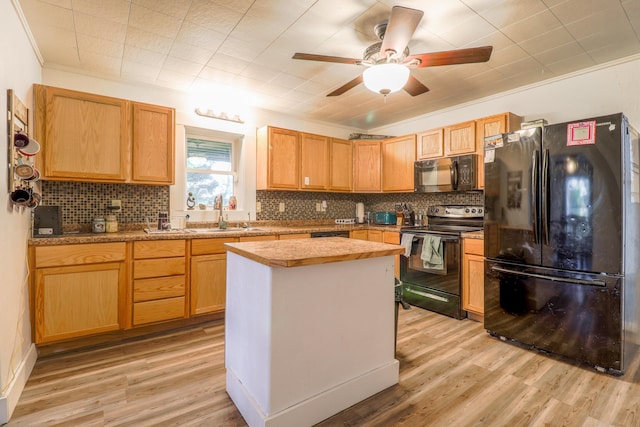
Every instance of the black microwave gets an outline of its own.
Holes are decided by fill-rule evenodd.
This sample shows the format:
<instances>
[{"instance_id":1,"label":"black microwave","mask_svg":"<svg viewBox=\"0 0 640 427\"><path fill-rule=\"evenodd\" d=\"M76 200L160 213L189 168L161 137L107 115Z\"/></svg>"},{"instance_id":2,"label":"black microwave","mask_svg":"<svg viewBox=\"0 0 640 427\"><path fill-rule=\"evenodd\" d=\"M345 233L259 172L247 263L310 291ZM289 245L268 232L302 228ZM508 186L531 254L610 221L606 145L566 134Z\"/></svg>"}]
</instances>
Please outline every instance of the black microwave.
<instances>
[{"instance_id":1,"label":"black microwave","mask_svg":"<svg viewBox=\"0 0 640 427\"><path fill-rule=\"evenodd\" d=\"M441 158L429 160L419 160L414 163L414 191L420 193L443 192L468 191L477 189L477 169L478 155L473 154L458 156Z\"/></svg>"}]
</instances>

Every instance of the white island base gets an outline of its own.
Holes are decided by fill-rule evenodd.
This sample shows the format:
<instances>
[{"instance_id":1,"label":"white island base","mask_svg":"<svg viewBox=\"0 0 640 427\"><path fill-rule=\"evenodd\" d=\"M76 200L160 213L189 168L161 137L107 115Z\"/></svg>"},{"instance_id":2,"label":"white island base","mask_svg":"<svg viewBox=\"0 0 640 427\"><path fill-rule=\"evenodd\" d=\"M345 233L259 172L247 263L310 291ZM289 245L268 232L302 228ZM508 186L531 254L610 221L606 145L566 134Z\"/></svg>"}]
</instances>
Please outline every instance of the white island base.
<instances>
[{"instance_id":1,"label":"white island base","mask_svg":"<svg viewBox=\"0 0 640 427\"><path fill-rule=\"evenodd\" d=\"M268 266L229 251L227 262L227 292L225 347L227 391L249 426L290 427L310 426L398 382L399 364L394 355L394 257L388 256L287 268Z\"/></svg>"}]
</instances>

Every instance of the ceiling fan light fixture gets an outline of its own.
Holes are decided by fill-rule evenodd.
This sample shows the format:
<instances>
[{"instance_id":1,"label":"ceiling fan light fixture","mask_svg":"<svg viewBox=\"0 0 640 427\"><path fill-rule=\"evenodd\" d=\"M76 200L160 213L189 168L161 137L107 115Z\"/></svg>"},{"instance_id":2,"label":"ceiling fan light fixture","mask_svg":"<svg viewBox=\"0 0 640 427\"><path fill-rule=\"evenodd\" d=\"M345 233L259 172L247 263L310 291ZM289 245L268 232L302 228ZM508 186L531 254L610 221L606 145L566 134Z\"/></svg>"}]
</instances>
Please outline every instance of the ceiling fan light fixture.
<instances>
[{"instance_id":1,"label":"ceiling fan light fixture","mask_svg":"<svg viewBox=\"0 0 640 427\"><path fill-rule=\"evenodd\" d=\"M363 80L366 87L371 91L385 95L401 90L405 85L409 78L410 70L403 65L395 63L385 63L372 66L364 71L363 76Z\"/></svg>"}]
</instances>

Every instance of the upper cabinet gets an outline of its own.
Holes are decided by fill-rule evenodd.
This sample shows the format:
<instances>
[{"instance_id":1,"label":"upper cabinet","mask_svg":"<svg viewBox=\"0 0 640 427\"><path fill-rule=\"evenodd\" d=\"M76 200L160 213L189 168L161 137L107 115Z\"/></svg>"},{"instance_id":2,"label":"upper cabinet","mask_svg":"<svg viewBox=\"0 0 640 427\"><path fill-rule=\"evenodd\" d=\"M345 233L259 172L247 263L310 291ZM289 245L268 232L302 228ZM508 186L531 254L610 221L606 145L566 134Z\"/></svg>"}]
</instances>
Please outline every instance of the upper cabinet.
<instances>
[{"instance_id":1,"label":"upper cabinet","mask_svg":"<svg viewBox=\"0 0 640 427\"><path fill-rule=\"evenodd\" d=\"M121 99L34 84L35 108L35 136L44 146L39 164L44 179L78 181L107 182L124 182L167 185L174 182L174 153L175 129L174 110L170 108L141 104Z\"/></svg>"},{"instance_id":2,"label":"upper cabinet","mask_svg":"<svg viewBox=\"0 0 640 427\"><path fill-rule=\"evenodd\" d=\"M257 134L256 175L258 190L275 189L295 190L299 189L300 165L300 155L299 132L269 126L258 129Z\"/></svg>"},{"instance_id":3,"label":"upper cabinet","mask_svg":"<svg viewBox=\"0 0 640 427\"><path fill-rule=\"evenodd\" d=\"M478 165L478 189L484 189L484 138L490 136L513 131L520 129L522 118L512 113L503 113L476 120L476 143L477 149L476 151L479 156Z\"/></svg>"},{"instance_id":4,"label":"upper cabinet","mask_svg":"<svg viewBox=\"0 0 640 427\"><path fill-rule=\"evenodd\" d=\"M300 188L307 190L327 190L329 186L329 137L305 133L300 133L300 169L301 177Z\"/></svg>"},{"instance_id":5,"label":"upper cabinet","mask_svg":"<svg viewBox=\"0 0 640 427\"><path fill-rule=\"evenodd\" d=\"M329 190L334 191L338 191L349 192L353 190L353 143L348 140L334 138L330 138L329 143Z\"/></svg>"},{"instance_id":6,"label":"upper cabinet","mask_svg":"<svg viewBox=\"0 0 640 427\"><path fill-rule=\"evenodd\" d=\"M419 133L416 138L417 139L416 143L417 159L419 160L436 158L444 156L444 130L441 128L431 130Z\"/></svg>"},{"instance_id":7,"label":"upper cabinet","mask_svg":"<svg viewBox=\"0 0 640 427\"><path fill-rule=\"evenodd\" d=\"M175 150L175 126L174 109L139 103L132 103L133 116L132 173L132 182L152 184L164 183L168 185L174 182L175 168L174 154Z\"/></svg>"},{"instance_id":8,"label":"upper cabinet","mask_svg":"<svg viewBox=\"0 0 640 427\"><path fill-rule=\"evenodd\" d=\"M414 191L414 163L416 159L416 136L413 134L405 136L388 139L381 142L382 158L382 191L387 192Z\"/></svg>"},{"instance_id":9,"label":"upper cabinet","mask_svg":"<svg viewBox=\"0 0 640 427\"><path fill-rule=\"evenodd\" d=\"M353 146L354 154L354 192L381 192L381 141L377 140L367 140L365 141L355 141Z\"/></svg>"},{"instance_id":10,"label":"upper cabinet","mask_svg":"<svg viewBox=\"0 0 640 427\"><path fill-rule=\"evenodd\" d=\"M450 126L444 127L444 152L445 156L452 156L464 154L471 154L476 152L476 136L475 132L476 126L476 121L470 121Z\"/></svg>"}]
</instances>

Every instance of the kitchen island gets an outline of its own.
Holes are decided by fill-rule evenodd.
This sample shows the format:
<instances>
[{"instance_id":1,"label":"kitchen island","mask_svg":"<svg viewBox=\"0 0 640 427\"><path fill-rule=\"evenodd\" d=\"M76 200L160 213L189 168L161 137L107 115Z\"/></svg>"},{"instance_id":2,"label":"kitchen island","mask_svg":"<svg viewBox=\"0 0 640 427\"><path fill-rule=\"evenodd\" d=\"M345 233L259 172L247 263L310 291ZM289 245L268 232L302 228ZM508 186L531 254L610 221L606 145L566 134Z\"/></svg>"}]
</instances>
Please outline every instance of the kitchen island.
<instances>
[{"instance_id":1,"label":"kitchen island","mask_svg":"<svg viewBox=\"0 0 640 427\"><path fill-rule=\"evenodd\" d=\"M398 382L399 366L394 354L394 256L404 251L402 246L333 237L315 239L228 243L225 342L226 390L250 426L299 426L312 425Z\"/></svg>"}]
</instances>

